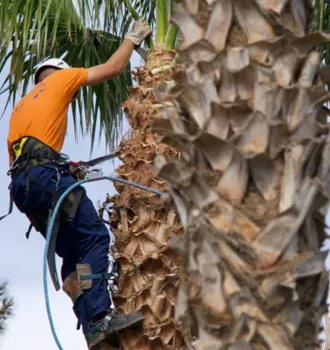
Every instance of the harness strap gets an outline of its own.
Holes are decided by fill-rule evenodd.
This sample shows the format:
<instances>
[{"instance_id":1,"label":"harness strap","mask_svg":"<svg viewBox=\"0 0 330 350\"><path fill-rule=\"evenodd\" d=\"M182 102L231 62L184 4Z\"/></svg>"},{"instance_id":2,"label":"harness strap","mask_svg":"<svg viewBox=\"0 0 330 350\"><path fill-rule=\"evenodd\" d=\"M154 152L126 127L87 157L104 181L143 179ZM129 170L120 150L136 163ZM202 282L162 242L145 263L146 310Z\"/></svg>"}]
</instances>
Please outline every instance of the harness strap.
<instances>
[{"instance_id":1,"label":"harness strap","mask_svg":"<svg viewBox=\"0 0 330 350\"><path fill-rule=\"evenodd\" d=\"M9 208L8 213L0 217L0 221L2 220L12 213L13 209L13 203L14 203L11 193L10 195Z\"/></svg>"},{"instance_id":2,"label":"harness strap","mask_svg":"<svg viewBox=\"0 0 330 350\"><path fill-rule=\"evenodd\" d=\"M72 222L74 219L78 209L80 203L85 193L84 191L79 191L75 196L74 201L72 204L67 221ZM56 203L55 203L53 207L54 208Z\"/></svg>"},{"instance_id":3,"label":"harness strap","mask_svg":"<svg viewBox=\"0 0 330 350\"><path fill-rule=\"evenodd\" d=\"M89 274L85 274L80 276L81 280L98 279L102 279L109 280L114 278L118 278L118 274L116 273L111 272L109 273L103 273Z\"/></svg>"},{"instance_id":4,"label":"harness strap","mask_svg":"<svg viewBox=\"0 0 330 350\"><path fill-rule=\"evenodd\" d=\"M29 239L31 231L32 231L33 225L32 223L30 224L25 236L26 236L27 239Z\"/></svg>"},{"instance_id":5,"label":"harness strap","mask_svg":"<svg viewBox=\"0 0 330 350\"><path fill-rule=\"evenodd\" d=\"M31 186L31 182L33 182L42 189L42 190L47 192L48 193L52 194L52 191L42 185L29 173L27 173L25 185L25 194L28 195L30 191ZM33 223L30 224L28 229L26 233L26 238L29 239L33 227L34 227L38 230L40 229L39 225L39 221L41 220L36 220L36 218L32 217L34 215L30 215L28 216L29 220Z\"/></svg>"},{"instance_id":6,"label":"harness strap","mask_svg":"<svg viewBox=\"0 0 330 350\"><path fill-rule=\"evenodd\" d=\"M44 191L52 195L53 195L54 192L58 192L56 191L52 191L50 190L46 187L41 184L40 183L36 178L29 173L27 173L26 178L25 193L28 194L29 194L30 190L30 183L32 182L34 183Z\"/></svg>"},{"instance_id":7,"label":"harness strap","mask_svg":"<svg viewBox=\"0 0 330 350\"><path fill-rule=\"evenodd\" d=\"M30 190L30 186L31 176L29 173L27 173L25 187L25 195L29 194Z\"/></svg>"},{"instance_id":8,"label":"harness strap","mask_svg":"<svg viewBox=\"0 0 330 350\"><path fill-rule=\"evenodd\" d=\"M45 165L51 163L62 163L67 160L60 154L44 143L37 139L29 136L30 137L23 137L15 142L12 146L12 153L14 160L10 169L7 174L13 177L23 171L27 172L30 168L41 165ZM12 213L14 202L10 192L10 197L9 208L8 213L0 217L0 222L5 218ZM26 195L30 190L30 181L26 181ZM29 228L27 236L28 237L30 233L31 229ZM46 188L42 187L43 190L49 192Z\"/></svg>"}]
</instances>

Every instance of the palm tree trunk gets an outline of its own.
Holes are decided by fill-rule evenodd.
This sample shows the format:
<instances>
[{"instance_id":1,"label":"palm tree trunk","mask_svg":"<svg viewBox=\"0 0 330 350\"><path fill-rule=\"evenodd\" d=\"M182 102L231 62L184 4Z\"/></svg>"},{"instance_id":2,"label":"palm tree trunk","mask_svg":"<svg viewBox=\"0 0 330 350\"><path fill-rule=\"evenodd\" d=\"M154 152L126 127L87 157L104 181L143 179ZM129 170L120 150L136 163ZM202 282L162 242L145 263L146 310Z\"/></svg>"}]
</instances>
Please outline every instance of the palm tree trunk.
<instances>
[{"instance_id":1,"label":"palm tree trunk","mask_svg":"<svg viewBox=\"0 0 330 350\"><path fill-rule=\"evenodd\" d=\"M172 21L180 27L184 37L181 53L186 65L185 74L176 77L176 86L169 86L167 91L176 108L163 109L163 119L155 122L154 131L164 133L162 141L181 150L181 159L166 160L160 156L156 161L160 177L167 180L185 232L181 247L184 254L184 270L177 301L176 316L185 326L187 332L197 337L196 349L265 350L317 349L322 316L326 311L328 280L324 267L326 252L319 252L325 238L324 217L320 210L328 201L325 184L328 174L330 154L329 132L326 109L319 107L330 98L323 85L329 81L328 68L320 69L320 55L311 48L324 42L324 35L308 32L312 11L311 0L270 1L262 0L185 0L185 6L177 6Z\"/></svg>"},{"instance_id":2,"label":"palm tree trunk","mask_svg":"<svg viewBox=\"0 0 330 350\"><path fill-rule=\"evenodd\" d=\"M134 331L126 332L121 338L121 349L150 349L154 350L171 349L176 350L185 348L180 325L174 321L174 309L179 281L180 258L170 245L171 237L182 234L182 228L174 207L158 196L127 186L116 185L118 194L108 199L108 203L112 205L110 219L115 240L115 256L121 268L121 275L119 281L119 290L113 299L118 312L130 313L139 310L143 312L145 316L143 328L141 332ZM167 158L176 157L178 153L172 148L166 145L157 144L155 136L151 133L150 124L154 119L161 118L154 94L154 88L158 86L161 81L170 81L174 69L163 70L159 68L168 66L173 60L173 52L158 50L154 50L149 53L148 62L145 67L139 68L134 75L138 85L130 90L130 97L124 104L124 110L129 120L131 127L130 135L120 143L120 158L123 163L116 171L119 177L167 193L167 186L164 180L160 179L154 171L152 165L155 156L158 152ZM153 75L154 68L159 72Z\"/></svg>"}]
</instances>

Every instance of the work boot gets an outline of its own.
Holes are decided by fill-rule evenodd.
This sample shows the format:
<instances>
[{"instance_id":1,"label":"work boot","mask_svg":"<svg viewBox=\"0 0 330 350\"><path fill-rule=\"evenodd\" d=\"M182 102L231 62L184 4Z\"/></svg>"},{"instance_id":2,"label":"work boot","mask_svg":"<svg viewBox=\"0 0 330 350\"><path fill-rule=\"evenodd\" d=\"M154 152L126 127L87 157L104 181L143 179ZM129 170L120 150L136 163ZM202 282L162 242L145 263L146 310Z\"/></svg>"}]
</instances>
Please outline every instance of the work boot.
<instances>
[{"instance_id":1,"label":"work boot","mask_svg":"<svg viewBox=\"0 0 330 350\"><path fill-rule=\"evenodd\" d=\"M85 336L88 346L88 350L97 350L101 349L102 343L106 342L113 346L118 347L118 334L122 331L126 330L130 328L135 328L141 326L144 318L143 314L140 312L136 312L127 315L125 314L116 315L114 312L109 312L105 317L98 321L94 323L89 323L89 332Z\"/></svg>"}]
</instances>

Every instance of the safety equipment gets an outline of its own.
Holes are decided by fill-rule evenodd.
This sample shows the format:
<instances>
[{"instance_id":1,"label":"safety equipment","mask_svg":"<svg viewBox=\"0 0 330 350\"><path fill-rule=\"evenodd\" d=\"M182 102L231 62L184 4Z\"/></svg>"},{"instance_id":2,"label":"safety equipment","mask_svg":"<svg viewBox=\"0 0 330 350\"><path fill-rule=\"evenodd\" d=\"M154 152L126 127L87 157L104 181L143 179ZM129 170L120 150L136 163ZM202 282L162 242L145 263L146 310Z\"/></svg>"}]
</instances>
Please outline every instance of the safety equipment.
<instances>
[{"instance_id":1,"label":"safety equipment","mask_svg":"<svg viewBox=\"0 0 330 350\"><path fill-rule=\"evenodd\" d=\"M44 143L33 137L23 137L14 143L12 147L12 154L14 160L10 169L8 175L14 176L18 173L24 170L25 171L34 166L39 166L55 162L60 165L69 164L69 171L78 179L82 179L86 176L88 169L106 161L113 159L119 156L119 152L114 153L92 159L88 161L78 161L80 162L69 161L69 157L62 153L58 153ZM23 150L24 146L24 153L22 156Z\"/></svg>"},{"instance_id":2,"label":"safety equipment","mask_svg":"<svg viewBox=\"0 0 330 350\"><path fill-rule=\"evenodd\" d=\"M34 137L23 137L15 142L12 147L13 157L14 160L7 174L12 177L16 176L21 172L28 174L27 179L27 191L29 191L31 181L40 187L40 185L28 172L32 167L50 165L55 165L61 167L65 166L72 175L78 180L84 179L89 172L89 168L116 157L120 154L118 153L111 154L93 159L89 161L82 161L76 162L70 161L66 155L57 152L50 147ZM63 203L63 211L62 215L65 221L72 221L74 218L81 199L82 199L85 191L79 190L74 193L76 194L71 193ZM46 211L27 215L31 223L25 237L28 238L33 227L40 232L45 232L49 213ZM52 192L42 186L43 190L51 195L53 199L53 205L55 205L59 195L57 191ZM0 217L0 221L12 213L13 207L13 199L10 197L9 209L7 214ZM54 244L56 240L57 230L55 226L54 233L55 238ZM51 246L54 250L54 245Z\"/></svg>"},{"instance_id":3,"label":"safety equipment","mask_svg":"<svg viewBox=\"0 0 330 350\"><path fill-rule=\"evenodd\" d=\"M104 318L93 324L90 324L90 330L85 336L88 346L88 350L93 350L100 349L100 345L105 341L111 345L117 348L119 347L118 340L118 333L126 330L130 328L135 328L143 323L144 318L143 313L139 311L129 314L124 314L116 315L111 309L108 314Z\"/></svg>"},{"instance_id":4,"label":"safety equipment","mask_svg":"<svg viewBox=\"0 0 330 350\"><path fill-rule=\"evenodd\" d=\"M12 148L14 160L8 174L12 177L16 177L19 173L24 172L27 174L26 181L26 190L29 194L31 183L35 184L47 193L49 193L52 199L52 207L54 207L59 197L59 194L57 190L51 191L39 183L32 175L28 173L29 169L37 166L54 165L61 167L68 164L68 159L63 155L57 152L50 147L34 137L23 137L13 144ZM81 188L67 197L61 208L61 216L59 213L54 228L53 238L51 246L50 254L55 253L55 248L57 235L60 222L72 222L74 219L80 203L85 194L85 190ZM28 238L33 227L39 232L45 232L46 230L49 213L46 209L45 211L39 211L32 214L26 214L31 223L25 236ZM10 202L8 214L0 217L0 221L12 212L13 208L13 198L10 198ZM60 176L61 169L58 169L58 176Z\"/></svg>"},{"instance_id":5,"label":"safety equipment","mask_svg":"<svg viewBox=\"0 0 330 350\"><path fill-rule=\"evenodd\" d=\"M40 64L37 69L34 76L34 82L36 86L38 82L38 80L37 82L38 76L43 68L48 67L50 67L58 69L66 69L71 67L66 63L66 62L61 59L55 58L51 58Z\"/></svg>"},{"instance_id":6,"label":"safety equipment","mask_svg":"<svg viewBox=\"0 0 330 350\"><path fill-rule=\"evenodd\" d=\"M86 176L88 172L88 168L93 167L99 164L104 162L115 158L119 156L119 152L118 152L111 154L92 159L93 160L87 161L83 161L75 162L71 161L69 162L70 166L69 169L72 174L79 180L84 179Z\"/></svg>"},{"instance_id":7,"label":"safety equipment","mask_svg":"<svg viewBox=\"0 0 330 350\"><path fill-rule=\"evenodd\" d=\"M16 176L21 172L25 172L27 174L29 169L33 167L52 164L63 165L67 162L67 158L61 154L60 154L47 145L35 138L31 137L23 137L13 144L12 149L14 160L7 174L11 176L12 178ZM32 228L33 227L40 232L44 231L47 224L48 212L40 212L33 215L27 215L31 222L31 224L25 236L28 238ZM70 212L67 217L68 220L73 220L78 205L74 202L81 199L84 193L80 193L79 196L69 197L65 206ZM31 175L27 176L26 191L29 192L31 182L33 182L40 186ZM13 207L13 200L11 197L10 200L9 209L7 214L0 217L0 221L12 213ZM55 204L59 196L57 192L51 192L47 189L43 188L44 190L52 195L53 201ZM71 206L74 210L70 210Z\"/></svg>"},{"instance_id":8,"label":"safety equipment","mask_svg":"<svg viewBox=\"0 0 330 350\"><path fill-rule=\"evenodd\" d=\"M140 46L143 41L144 40L152 33L151 29L147 21L143 19L140 19L134 23L130 32L126 34L125 39L128 39L132 41L136 46Z\"/></svg>"},{"instance_id":9,"label":"safety equipment","mask_svg":"<svg viewBox=\"0 0 330 350\"><path fill-rule=\"evenodd\" d=\"M64 280L62 288L65 293L69 296L74 304L80 295L81 296L84 292L84 290L92 289L92 283L93 279L113 280L118 278L118 274L114 272L98 273L93 274L90 264L76 264L76 270L74 271Z\"/></svg>"},{"instance_id":10,"label":"safety equipment","mask_svg":"<svg viewBox=\"0 0 330 350\"><path fill-rule=\"evenodd\" d=\"M65 164L68 160L66 156L57 152L47 145L41 141L36 138L32 137L23 137L16 141L12 146L12 154L14 160L9 171L8 170L8 175L15 176L20 172L24 171L28 171L31 167L45 165L53 163L60 164Z\"/></svg>"}]
</instances>

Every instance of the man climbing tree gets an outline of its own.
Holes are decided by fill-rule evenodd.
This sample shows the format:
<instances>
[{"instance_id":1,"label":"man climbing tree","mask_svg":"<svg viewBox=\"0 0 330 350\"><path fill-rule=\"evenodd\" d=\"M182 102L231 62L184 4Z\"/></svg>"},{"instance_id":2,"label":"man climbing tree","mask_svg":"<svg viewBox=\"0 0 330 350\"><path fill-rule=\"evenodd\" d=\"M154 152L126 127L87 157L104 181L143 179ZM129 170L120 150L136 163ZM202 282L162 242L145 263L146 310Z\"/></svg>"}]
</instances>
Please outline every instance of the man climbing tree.
<instances>
[{"instance_id":1,"label":"man climbing tree","mask_svg":"<svg viewBox=\"0 0 330 350\"><path fill-rule=\"evenodd\" d=\"M9 172L12 178L10 189L12 199L20 211L26 214L32 225L45 237L49 212L54 206L60 195L77 180L73 174L67 160L60 154L67 128L67 110L72 100L80 87L94 85L121 74L128 64L134 48L139 46L152 31L145 20L138 20L117 51L106 63L89 68L71 68L63 60L54 58L46 61L37 68L34 79L36 85L34 89L17 103L11 115L8 139L8 149L11 166ZM61 275L63 283L63 289L72 299L74 312L78 319L78 325L82 327L89 349L99 349L103 341L111 339L115 341L117 332L140 324L144 318L140 312L127 315L115 315L111 308L111 301L105 277L109 276L108 265L108 254L110 239L107 229L100 219L91 201L87 196L83 188L79 187L63 202L58 220L59 225L56 244L56 252L63 260Z\"/></svg>"}]
</instances>

